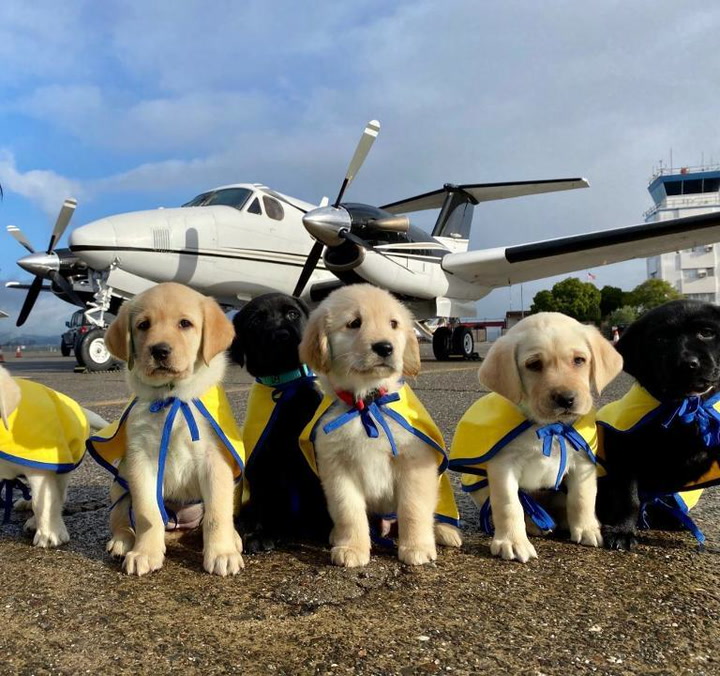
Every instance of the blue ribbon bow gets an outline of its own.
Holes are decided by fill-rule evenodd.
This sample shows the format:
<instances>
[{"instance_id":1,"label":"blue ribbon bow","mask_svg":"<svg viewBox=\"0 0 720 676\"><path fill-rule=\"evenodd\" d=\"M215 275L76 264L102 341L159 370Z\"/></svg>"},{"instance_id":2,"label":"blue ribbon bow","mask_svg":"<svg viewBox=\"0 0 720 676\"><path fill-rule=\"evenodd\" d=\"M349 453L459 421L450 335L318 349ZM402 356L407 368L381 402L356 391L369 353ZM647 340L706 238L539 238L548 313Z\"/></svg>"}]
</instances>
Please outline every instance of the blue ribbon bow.
<instances>
[{"instance_id":1,"label":"blue ribbon bow","mask_svg":"<svg viewBox=\"0 0 720 676\"><path fill-rule=\"evenodd\" d=\"M375 438L379 437L378 423L383 430L390 444L393 456L398 456L398 451L392 433L385 417L384 406L401 398L398 392L386 394L378 398L366 403L357 404L349 410L323 426L323 431L327 434L341 427L353 419L359 416L368 437Z\"/></svg>"},{"instance_id":2,"label":"blue ribbon bow","mask_svg":"<svg viewBox=\"0 0 720 676\"><path fill-rule=\"evenodd\" d=\"M690 424L695 423L706 447L720 445L720 414L713 408L718 399L720 395L716 395L709 399L704 401L698 396L688 397L671 409L670 413L662 425L666 429L670 427L676 419L683 424Z\"/></svg>"},{"instance_id":3,"label":"blue ribbon bow","mask_svg":"<svg viewBox=\"0 0 720 676\"><path fill-rule=\"evenodd\" d=\"M164 474L172 427L178 412L181 411L187 424L193 442L200 440L198 427L188 403L173 397L169 398L153 402L149 407L149 412L158 413L169 407L163 427L158 458L158 470L156 488L156 499L164 524L168 523L169 517L164 504L163 493Z\"/></svg>"},{"instance_id":4,"label":"blue ribbon bow","mask_svg":"<svg viewBox=\"0 0 720 676\"><path fill-rule=\"evenodd\" d=\"M524 511L541 531L546 532L555 530L556 524L550 514L533 498L523 490L518 490L518 496ZM489 496L483 504L480 511L480 523L482 530L489 535L493 535L494 531L494 525L492 521L492 512Z\"/></svg>"},{"instance_id":5,"label":"blue ribbon bow","mask_svg":"<svg viewBox=\"0 0 720 676\"><path fill-rule=\"evenodd\" d=\"M560 462L554 488L558 491L567 467L567 451L566 440L577 451L585 452L591 462L596 463L596 458L586 441L573 427L560 423L553 423L539 428L536 433L538 438L543 441L543 453L546 457L550 457L552 453L553 440L557 440L560 451Z\"/></svg>"},{"instance_id":6,"label":"blue ribbon bow","mask_svg":"<svg viewBox=\"0 0 720 676\"><path fill-rule=\"evenodd\" d=\"M0 482L0 501L3 506L3 525L10 521L13 507L13 490L16 489L20 491L24 499L29 500L31 499L30 489L24 482L18 479L5 479Z\"/></svg>"}]
</instances>

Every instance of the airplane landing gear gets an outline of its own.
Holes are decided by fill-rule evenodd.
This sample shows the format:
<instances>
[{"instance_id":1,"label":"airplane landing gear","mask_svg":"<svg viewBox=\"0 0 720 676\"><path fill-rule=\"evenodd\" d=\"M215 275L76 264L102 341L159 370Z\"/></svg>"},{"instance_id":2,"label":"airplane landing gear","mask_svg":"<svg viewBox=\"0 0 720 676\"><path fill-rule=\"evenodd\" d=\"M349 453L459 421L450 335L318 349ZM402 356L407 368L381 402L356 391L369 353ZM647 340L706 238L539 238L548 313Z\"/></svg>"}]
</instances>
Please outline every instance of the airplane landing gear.
<instances>
[{"instance_id":1,"label":"airplane landing gear","mask_svg":"<svg viewBox=\"0 0 720 676\"><path fill-rule=\"evenodd\" d=\"M94 372L107 371L119 367L120 363L108 351L104 341L105 330L100 328L95 328L85 334L80 336L75 346L75 351L76 359L80 368L85 371Z\"/></svg>"},{"instance_id":2,"label":"airplane landing gear","mask_svg":"<svg viewBox=\"0 0 720 676\"><path fill-rule=\"evenodd\" d=\"M447 326L438 327L433 334L433 351L435 358L439 361L445 361L454 356L459 356L465 359L479 359L478 354L474 349L474 338L472 332L468 327L461 325L457 325L453 327Z\"/></svg>"}]
</instances>

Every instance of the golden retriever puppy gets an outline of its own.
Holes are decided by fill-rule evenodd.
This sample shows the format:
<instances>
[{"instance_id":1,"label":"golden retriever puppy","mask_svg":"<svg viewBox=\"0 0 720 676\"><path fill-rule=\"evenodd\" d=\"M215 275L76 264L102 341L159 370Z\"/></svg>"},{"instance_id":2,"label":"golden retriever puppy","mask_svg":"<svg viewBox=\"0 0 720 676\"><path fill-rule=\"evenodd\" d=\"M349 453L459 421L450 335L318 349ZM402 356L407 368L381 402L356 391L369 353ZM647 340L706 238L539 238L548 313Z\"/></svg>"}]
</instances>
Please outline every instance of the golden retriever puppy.
<instances>
[{"instance_id":1,"label":"golden retriever puppy","mask_svg":"<svg viewBox=\"0 0 720 676\"><path fill-rule=\"evenodd\" d=\"M68 542L70 538L62 516L62 511L70 474L82 461L85 451L85 441L89 432L88 420L101 427L108 424L94 413L85 410L67 396L35 382L13 378L5 368L0 367L0 490L3 494L4 522L10 518L13 490L17 489L26 499L15 502L15 509L32 508L33 515L25 522L25 530L34 531L33 544L40 547L55 547Z\"/></svg>"},{"instance_id":2,"label":"golden retriever puppy","mask_svg":"<svg viewBox=\"0 0 720 676\"><path fill-rule=\"evenodd\" d=\"M234 483L242 471L242 443L226 397L219 385L226 367L225 351L235 337L232 325L214 300L180 284L168 283L155 286L125 303L106 333L106 345L112 354L127 362L127 381L135 399L111 428L90 439L90 454L116 477L111 490L111 539L106 547L111 554L124 557L123 568L129 574L143 575L162 567L165 551L165 527L171 507L203 500L204 570L222 576L236 574L243 566L241 540L233 525L233 503Z\"/></svg>"},{"instance_id":3,"label":"golden retriever puppy","mask_svg":"<svg viewBox=\"0 0 720 676\"><path fill-rule=\"evenodd\" d=\"M419 373L420 355L410 312L387 292L365 284L344 287L332 293L311 315L300 346L300 356L322 379L326 395L313 421L308 426L300 441L307 458L321 479L334 527L330 537L332 563L348 567L363 566L369 562L371 546L368 512L380 515L396 513L398 524L398 555L400 560L411 565L427 563L436 559L435 517L438 539L442 544L461 545L455 505L449 482L440 483L438 476L445 469L447 460L441 435L428 413L401 378Z\"/></svg>"},{"instance_id":4,"label":"golden retriever puppy","mask_svg":"<svg viewBox=\"0 0 720 676\"><path fill-rule=\"evenodd\" d=\"M538 556L527 536L524 511L541 530L553 530L554 522L528 492L557 487L564 481L567 489L567 521L573 542L596 547L602 544L600 526L595 514L595 501L597 492L595 458L597 443L593 391L598 394L622 370L622 358L595 327L583 325L566 315L548 312L529 316L518 323L492 346L479 371L480 383L493 391L473 404L460 421L452 444L450 467L462 473L463 490L469 492L481 511L481 524L489 533L495 528L490 550L494 555L523 562Z\"/></svg>"}]
</instances>

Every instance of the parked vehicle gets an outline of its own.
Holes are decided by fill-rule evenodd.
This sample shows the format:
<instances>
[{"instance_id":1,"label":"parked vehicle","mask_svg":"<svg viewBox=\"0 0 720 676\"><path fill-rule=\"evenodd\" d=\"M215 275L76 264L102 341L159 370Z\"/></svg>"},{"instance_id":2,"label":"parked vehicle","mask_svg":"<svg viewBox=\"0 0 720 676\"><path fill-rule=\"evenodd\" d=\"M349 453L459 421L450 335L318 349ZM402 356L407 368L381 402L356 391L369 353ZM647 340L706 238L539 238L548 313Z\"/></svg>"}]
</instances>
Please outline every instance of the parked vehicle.
<instances>
[{"instance_id":1,"label":"parked vehicle","mask_svg":"<svg viewBox=\"0 0 720 676\"><path fill-rule=\"evenodd\" d=\"M75 311L70 320L66 322L68 330L62 334L60 348L62 356L69 356L73 352L79 366L84 367L89 371L104 371L115 367L118 363L110 354L104 344L105 329L89 322L85 316L84 310ZM105 318L109 324L115 317L106 313Z\"/></svg>"}]
</instances>

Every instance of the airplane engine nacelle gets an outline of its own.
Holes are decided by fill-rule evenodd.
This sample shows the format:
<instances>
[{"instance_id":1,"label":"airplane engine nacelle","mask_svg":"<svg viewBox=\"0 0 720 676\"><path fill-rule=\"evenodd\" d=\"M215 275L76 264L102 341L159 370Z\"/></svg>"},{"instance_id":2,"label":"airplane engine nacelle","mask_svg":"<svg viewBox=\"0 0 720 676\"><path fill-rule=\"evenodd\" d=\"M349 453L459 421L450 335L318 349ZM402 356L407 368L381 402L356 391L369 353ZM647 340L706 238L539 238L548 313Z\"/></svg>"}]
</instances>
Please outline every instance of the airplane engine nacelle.
<instances>
[{"instance_id":1,"label":"airplane engine nacelle","mask_svg":"<svg viewBox=\"0 0 720 676\"><path fill-rule=\"evenodd\" d=\"M365 249L349 241L345 241L342 245L335 247L327 247L323 258L327 269L334 273L343 273L354 269L361 265L365 259Z\"/></svg>"}]
</instances>

